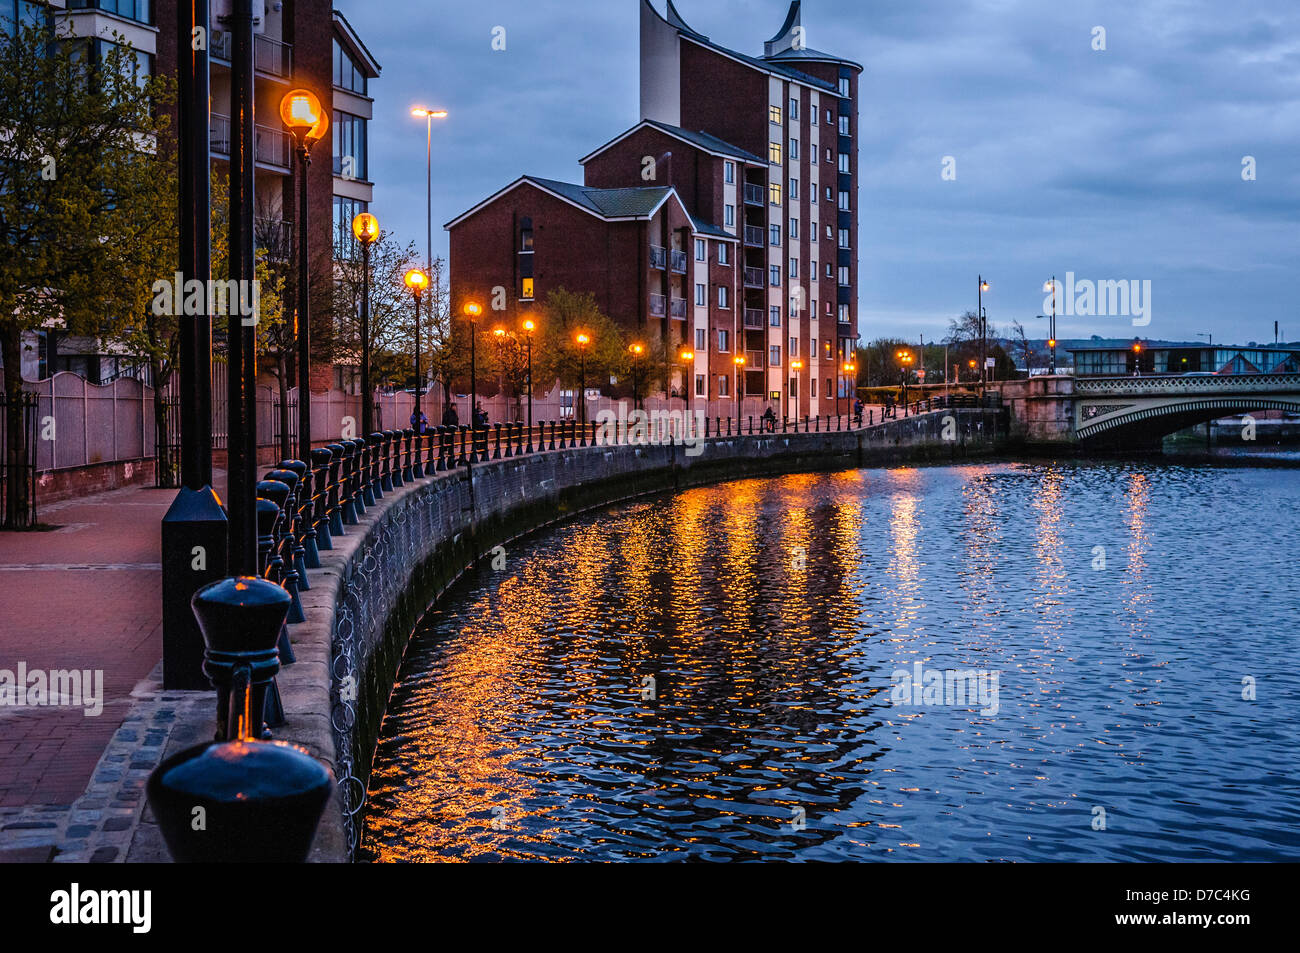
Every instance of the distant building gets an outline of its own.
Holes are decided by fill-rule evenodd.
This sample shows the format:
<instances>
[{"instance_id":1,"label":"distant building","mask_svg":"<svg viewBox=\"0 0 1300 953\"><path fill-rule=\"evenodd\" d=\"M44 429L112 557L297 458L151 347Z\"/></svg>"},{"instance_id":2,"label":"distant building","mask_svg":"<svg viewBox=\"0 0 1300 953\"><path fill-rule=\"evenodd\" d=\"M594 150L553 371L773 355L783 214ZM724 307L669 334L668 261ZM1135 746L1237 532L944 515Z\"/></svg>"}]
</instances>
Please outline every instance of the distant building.
<instances>
[{"instance_id":1,"label":"distant building","mask_svg":"<svg viewBox=\"0 0 1300 953\"><path fill-rule=\"evenodd\" d=\"M1075 376L1085 377L1108 376L1131 376L1137 373L1153 374L1213 373L1217 374L1300 373L1300 349L1284 345L1272 346L1233 346L1158 342L1149 345L1139 340L1131 344L1068 348L1068 352L1073 355Z\"/></svg>"},{"instance_id":2,"label":"distant building","mask_svg":"<svg viewBox=\"0 0 1300 953\"><path fill-rule=\"evenodd\" d=\"M669 1L665 17L643 0L640 26L641 120L583 158L584 186L525 176L449 223L452 305L499 286L508 292L501 319L512 323L557 287L592 293L631 336L664 341L670 354L689 346L695 361L671 386L713 401L735 399L736 357L744 356L743 395L801 415L832 412L837 395L851 395L853 383L839 372L857 341L857 86L861 65L806 47L799 1L792 3L785 21L758 58L723 48L688 26ZM631 219L618 196L641 196ZM522 248L524 220L530 222L530 249ZM789 365L796 358L804 363L796 378Z\"/></svg>"}]
</instances>

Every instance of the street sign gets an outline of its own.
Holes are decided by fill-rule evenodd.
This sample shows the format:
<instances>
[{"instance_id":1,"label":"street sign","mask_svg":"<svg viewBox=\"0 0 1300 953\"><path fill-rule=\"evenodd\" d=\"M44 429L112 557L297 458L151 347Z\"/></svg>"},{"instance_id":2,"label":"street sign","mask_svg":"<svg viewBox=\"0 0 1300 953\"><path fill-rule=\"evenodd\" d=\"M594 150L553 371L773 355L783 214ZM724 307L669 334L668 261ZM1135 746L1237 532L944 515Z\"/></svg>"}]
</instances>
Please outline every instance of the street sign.
<instances>
[{"instance_id":1,"label":"street sign","mask_svg":"<svg viewBox=\"0 0 1300 953\"><path fill-rule=\"evenodd\" d=\"M926 372L924 368L916 370L916 375L919 382L924 382L926 376Z\"/></svg>"},{"instance_id":2,"label":"street sign","mask_svg":"<svg viewBox=\"0 0 1300 953\"><path fill-rule=\"evenodd\" d=\"M996 359L993 357L987 357L984 365L988 368L994 368L996 365Z\"/></svg>"}]
</instances>

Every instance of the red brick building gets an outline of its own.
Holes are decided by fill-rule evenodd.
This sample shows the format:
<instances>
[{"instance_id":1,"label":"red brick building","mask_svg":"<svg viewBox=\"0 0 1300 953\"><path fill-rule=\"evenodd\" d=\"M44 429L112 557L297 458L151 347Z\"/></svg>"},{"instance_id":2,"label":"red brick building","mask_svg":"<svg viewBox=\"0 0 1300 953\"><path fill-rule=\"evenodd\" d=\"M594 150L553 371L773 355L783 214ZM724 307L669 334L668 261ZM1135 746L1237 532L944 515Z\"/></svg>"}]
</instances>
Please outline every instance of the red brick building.
<instances>
[{"instance_id":1,"label":"red brick building","mask_svg":"<svg viewBox=\"0 0 1300 953\"><path fill-rule=\"evenodd\" d=\"M785 22L758 58L726 49L689 27L670 1L663 17L645 0L641 7L641 121L583 158L584 186L524 177L449 223L453 306L469 292L489 300L491 288L505 288L505 312L519 311L558 286L595 293L604 310L635 335L663 336L674 353L685 343L696 355L683 386L710 403L735 400L736 357L744 355L743 396L792 415L834 413L837 396L853 393L841 369L857 341L857 88L860 65L807 47L799 0L792 4ZM604 216L585 205L621 211L620 196L643 196L642 219ZM792 358L804 362L797 375L789 368ZM523 247L526 220L531 250Z\"/></svg>"}]
</instances>

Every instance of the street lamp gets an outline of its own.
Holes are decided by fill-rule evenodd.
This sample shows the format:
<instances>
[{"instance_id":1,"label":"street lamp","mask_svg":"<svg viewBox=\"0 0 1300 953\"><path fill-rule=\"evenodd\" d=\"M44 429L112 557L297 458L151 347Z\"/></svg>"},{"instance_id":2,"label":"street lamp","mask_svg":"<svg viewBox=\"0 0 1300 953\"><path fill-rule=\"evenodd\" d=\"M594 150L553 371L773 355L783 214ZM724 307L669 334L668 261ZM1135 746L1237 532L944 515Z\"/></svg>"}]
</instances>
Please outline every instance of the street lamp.
<instances>
[{"instance_id":1,"label":"street lamp","mask_svg":"<svg viewBox=\"0 0 1300 953\"><path fill-rule=\"evenodd\" d=\"M294 137L299 165L299 183L298 238L297 321L299 412L298 459L310 463L311 436L310 429L310 319L308 285L308 194L307 173L312 145L321 140L329 126L328 116L317 96L307 88L291 89L282 99L280 105L281 120Z\"/></svg>"},{"instance_id":2,"label":"street lamp","mask_svg":"<svg viewBox=\"0 0 1300 953\"><path fill-rule=\"evenodd\" d=\"M422 391L420 325L420 305L422 296L429 283L429 276L419 269L411 269L404 275L404 284L412 291L415 302L415 349L414 353L415 371L415 384L414 411L412 417L412 426L418 436L423 436L424 429L421 423L421 395ZM415 476L423 476L419 454L415 461Z\"/></svg>"},{"instance_id":3,"label":"street lamp","mask_svg":"<svg viewBox=\"0 0 1300 953\"><path fill-rule=\"evenodd\" d=\"M1132 345L1132 350L1134 354L1134 366L1135 370L1134 377L1140 377L1140 365L1142 346L1139 340L1135 339Z\"/></svg>"},{"instance_id":4,"label":"street lamp","mask_svg":"<svg viewBox=\"0 0 1300 953\"><path fill-rule=\"evenodd\" d=\"M990 289L989 283L980 275L978 279L978 288L977 297L978 317L981 337L980 360L981 402L983 402L987 377L987 326L986 315L982 305L982 293Z\"/></svg>"},{"instance_id":5,"label":"street lamp","mask_svg":"<svg viewBox=\"0 0 1300 953\"><path fill-rule=\"evenodd\" d=\"M855 375L857 369L855 363L847 362L843 364L842 373L843 378L847 380L850 375ZM836 408L838 418L839 412L839 396L837 393ZM856 394L856 378L854 378L854 389ZM842 385L840 389L844 389Z\"/></svg>"},{"instance_id":6,"label":"street lamp","mask_svg":"<svg viewBox=\"0 0 1300 953\"><path fill-rule=\"evenodd\" d=\"M1055 354L1056 340L1056 295L1057 285L1054 275L1044 287L1044 291L1050 290L1052 294L1052 312L1050 317L1049 338L1049 374L1056 374Z\"/></svg>"},{"instance_id":7,"label":"street lamp","mask_svg":"<svg viewBox=\"0 0 1300 953\"><path fill-rule=\"evenodd\" d=\"M590 336L584 332L578 331L575 339L579 348L580 358L580 384L578 398L579 405L581 409L582 425L582 445L585 445L586 408L585 403L585 355L587 346L590 342ZM575 421L578 415L578 407L575 407Z\"/></svg>"},{"instance_id":8,"label":"street lamp","mask_svg":"<svg viewBox=\"0 0 1300 953\"><path fill-rule=\"evenodd\" d=\"M522 323L525 338L527 357L528 424L527 453L533 452L531 440L533 424L533 393L531 349L533 332L537 329L535 322L530 318L525 318Z\"/></svg>"},{"instance_id":9,"label":"street lamp","mask_svg":"<svg viewBox=\"0 0 1300 953\"><path fill-rule=\"evenodd\" d=\"M685 349L680 352L679 357L683 371L683 398L688 416L691 408L691 400L694 388L692 363L695 356L693 350Z\"/></svg>"},{"instance_id":10,"label":"street lamp","mask_svg":"<svg viewBox=\"0 0 1300 953\"><path fill-rule=\"evenodd\" d=\"M907 391L906 393L908 370L914 359L913 355L909 352L905 350L901 350L896 353L896 357L900 363L900 371L902 392L901 395L901 401L904 411L904 416L907 416ZM974 360L970 363L974 366Z\"/></svg>"},{"instance_id":11,"label":"street lamp","mask_svg":"<svg viewBox=\"0 0 1300 953\"><path fill-rule=\"evenodd\" d=\"M367 211L357 215L352 222L352 230L355 238L361 244L363 259L363 289L361 309L361 352L362 428L363 439L367 439L373 431L373 395L370 389L370 330L369 326L370 294L370 246L378 239L380 232L378 219Z\"/></svg>"},{"instance_id":12,"label":"street lamp","mask_svg":"<svg viewBox=\"0 0 1300 953\"><path fill-rule=\"evenodd\" d=\"M478 423L476 381L476 350L477 322L483 308L476 302L470 302L464 304L463 313L470 326L471 360L471 396L469 412L470 422L471 446L469 460L472 464L478 462L477 453L477 433Z\"/></svg>"},{"instance_id":13,"label":"street lamp","mask_svg":"<svg viewBox=\"0 0 1300 953\"><path fill-rule=\"evenodd\" d=\"M421 106L411 108L411 116L418 118L426 118L427 132L427 157L426 161L427 187L427 262L428 274L432 275L432 222L431 199L432 188L431 169L431 132L433 119L444 119L449 114L444 110L434 110Z\"/></svg>"},{"instance_id":14,"label":"street lamp","mask_svg":"<svg viewBox=\"0 0 1300 953\"><path fill-rule=\"evenodd\" d=\"M633 369L634 409L639 409L640 405L639 390L639 370L640 358L644 351L644 346L638 342L629 346L629 350L633 356Z\"/></svg>"},{"instance_id":15,"label":"street lamp","mask_svg":"<svg viewBox=\"0 0 1300 953\"><path fill-rule=\"evenodd\" d=\"M737 433L740 434L743 406L743 369L747 359L742 355L738 355L733 359L736 369L736 393L737 415Z\"/></svg>"},{"instance_id":16,"label":"street lamp","mask_svg":"<svg viewBox=\"0 0 1300 953\"><path fill-rule=\"evenodd\" d=\"M794 405L794 418L796 421L796 430L799 407L799 394L801 374L804 364L802 360L796 359L791 361L790 368L795 372ZM789 408L790 400L790 395L787 389L786 411L785 416L787 420L790 418Z\"/></svg>"}]
</instances>

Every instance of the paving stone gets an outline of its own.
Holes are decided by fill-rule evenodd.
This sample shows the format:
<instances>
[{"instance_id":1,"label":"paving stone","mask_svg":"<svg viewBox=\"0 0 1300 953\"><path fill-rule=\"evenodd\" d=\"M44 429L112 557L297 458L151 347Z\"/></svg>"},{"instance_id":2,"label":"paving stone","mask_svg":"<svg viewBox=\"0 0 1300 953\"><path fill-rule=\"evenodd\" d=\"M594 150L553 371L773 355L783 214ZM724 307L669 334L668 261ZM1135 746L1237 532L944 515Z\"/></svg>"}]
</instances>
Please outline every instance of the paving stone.
<instances>
[{"instance_id":1,"label":"paving stone","mask_svg":"<svg viewBox=\"0 0 1300 953\"><path fill-rule=\"evenodd\" d=\"M96 829L94 825L84 824L68 826L64 833L66 838L85 838L91 836Z\"/></svg>"},{"instance_id":2,"label":"paving stone","mask_svg":"<svg viewBox=\"0 0 1300 953\"><path fill-rule=\"evenodd\" d=\"M1 829L5 831L10 831L48 829L56 829L58 825L54 822L48 821L17 821L6 825Z\"/></svg>"},{"instance_id":3,"label":"paving stone","mask_svg":"<svg viewBox=\"0 0 1300 953\"><path fill-rule=\"evenodd\" d=\"M111 817L103 822L102 830L106 832L124 831L130 829L132 822L130 818L120 817Z\"/></svg>"},{"instance_id":4,"label":"paving stone","mask_svg":"<svg viewBox=\"0 0 1300 953\"><path fill-rule=\"evenodd\" d=\"M117 858L120 848L107 846L98 848L92 852L88 860L89 863L111 863Z\"/></svg>"}]
</instances>

